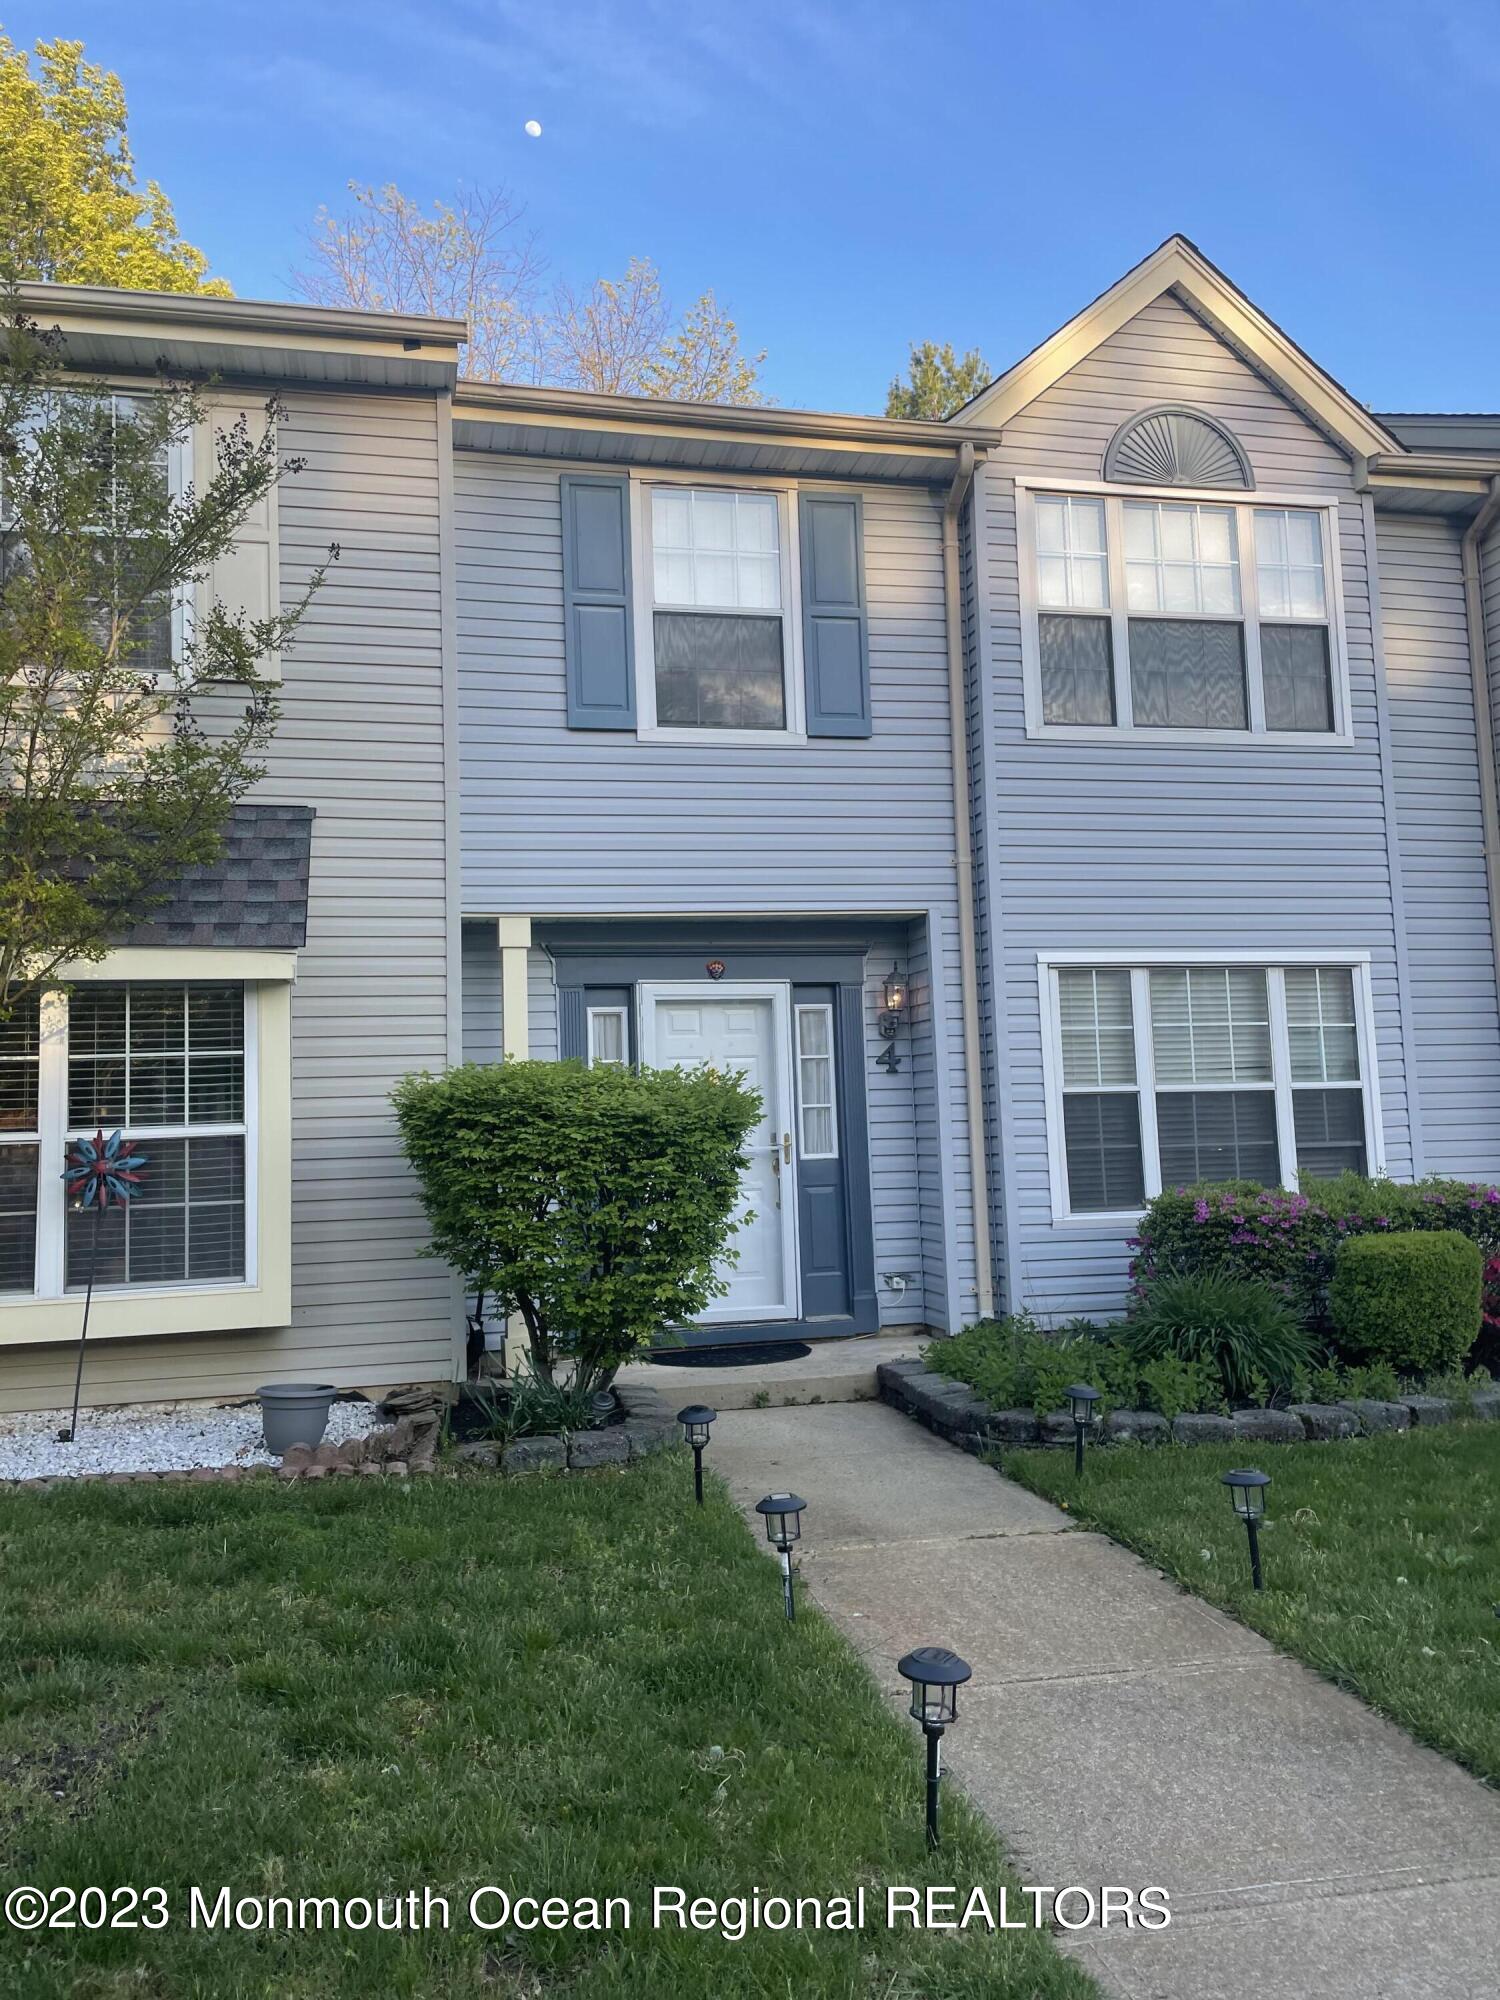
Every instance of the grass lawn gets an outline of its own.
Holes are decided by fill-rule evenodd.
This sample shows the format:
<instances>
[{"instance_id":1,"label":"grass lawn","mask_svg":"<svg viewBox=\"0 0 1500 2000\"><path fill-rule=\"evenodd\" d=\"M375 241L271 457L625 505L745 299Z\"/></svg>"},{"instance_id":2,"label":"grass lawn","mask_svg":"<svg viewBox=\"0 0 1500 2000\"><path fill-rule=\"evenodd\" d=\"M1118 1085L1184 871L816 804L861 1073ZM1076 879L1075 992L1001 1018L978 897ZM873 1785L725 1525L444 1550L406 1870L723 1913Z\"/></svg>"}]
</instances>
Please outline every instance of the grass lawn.
<instances>
[{"instance_id":1,"label":"grass lawn","mask_svg":"<svg viewBox=\"0 0 1500 2000\"><path fill-rule=\"evenodd\" d=\"M1083 1480L1074 1480L1072 1452L1017 1451L1003 1454L1004 1471L1145 1555L1199 1595L1222 1607L1480 1775L1500 1784L1500 1581L1500 1424L1472 1424L1328 1444L1123 1448L1090 1452ZM1254 1464L1272 1477L1262 1541L1266 1589L1258 1595L1250 1586L1246 1533L1219 1478L1228 1468Z\"/></svg>"},{"instance_id":2,"label":"grass lawn","mask_svg":"<svg viewBox=\"0 0 1500 2000\"><path fill-rule=\"evenodd\" d=\"M895 1718L837 1633L811 1610L787 1627L777 1574L717 1488L701 1515L690 1504L690 1468L677 1453L643 1466L564 1479L102 1487L0 1498L0 1886L164 1885L172 1917L165 1930L0 1932L0 1993L36 2000L178 2000L178 1996L316 1996L879 1995L884 2000L1086 2000L1095 1990L1040 1934L754 1932L742 1943L650 1926L650 1886L679 1883L695 1895L837 1895L888 1883L1000 1883L1002 1859L990 1832L949 1792L943 1854L930 1862L921 1839L921 1735ZM429 1887L450 1899L453 1928L424 1933L235 1933L188 1928L188 1886L240 1896L371 1896ZM490 1934L469 1927L467 1896L487 1882L524 1894L631 1898L630 1931Z\"/></svg>"}]
</instances>

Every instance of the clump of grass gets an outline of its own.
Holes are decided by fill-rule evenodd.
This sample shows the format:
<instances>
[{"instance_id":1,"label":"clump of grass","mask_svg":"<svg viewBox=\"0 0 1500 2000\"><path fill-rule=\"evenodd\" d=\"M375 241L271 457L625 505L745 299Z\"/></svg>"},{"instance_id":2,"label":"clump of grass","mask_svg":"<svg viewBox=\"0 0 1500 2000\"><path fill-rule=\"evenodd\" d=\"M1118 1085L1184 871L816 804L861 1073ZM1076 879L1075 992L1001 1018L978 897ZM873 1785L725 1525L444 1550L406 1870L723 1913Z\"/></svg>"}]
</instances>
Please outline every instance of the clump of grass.
<instances>
[{"instance_id":1,"label":"clump of grass","mask_svg":"<svg viewBox=\"0 0 1500 2000\"><path fill-rule=\"evenodd\" d=\"M1264 1391L1285 1392L1299 1372L1307 1369L1313 1356L1313 1342L1286 1300L1263 1282L1213 1272L1166 1275L1153 1281L1122 1330L1127 1351L1143 1366L1166 1358L1210 1368L1230 1401L1269 1401Z\"/></svg>"}]
</instances>

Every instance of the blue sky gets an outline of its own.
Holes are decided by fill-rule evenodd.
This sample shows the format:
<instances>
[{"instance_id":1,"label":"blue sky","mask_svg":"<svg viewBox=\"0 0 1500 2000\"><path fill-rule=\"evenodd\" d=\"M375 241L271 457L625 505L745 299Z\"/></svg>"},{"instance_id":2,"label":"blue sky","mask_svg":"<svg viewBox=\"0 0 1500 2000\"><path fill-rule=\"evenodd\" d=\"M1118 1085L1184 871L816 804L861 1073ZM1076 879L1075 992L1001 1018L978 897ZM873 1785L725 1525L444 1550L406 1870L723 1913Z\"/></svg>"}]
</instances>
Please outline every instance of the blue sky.
<instances>
[{"instance_id":1,"label":"blue sky","mask_svg":"<svg viewBox=\"0 0 1500 2000\"><path fill-rule=\"evenodd\" d=\"M317 205L340 203L346 182L391 180L424 201L464 183L508 185L524 204L552 273L584 284L640 253L655 258L678 302L713 285L752 348L766 347L765 387L786 406L877 410L913 338L977 345L998 372L1179 228L1356 394L1376 408L1500 409L1500 6L1485 0L933 0L920 7L810 0L240 0L50 0L6 9L3 27L18 42L65 33L125 80L138 165L167 188L183 231L244 296L284 297Z\"/></svg>"}]
</instances>

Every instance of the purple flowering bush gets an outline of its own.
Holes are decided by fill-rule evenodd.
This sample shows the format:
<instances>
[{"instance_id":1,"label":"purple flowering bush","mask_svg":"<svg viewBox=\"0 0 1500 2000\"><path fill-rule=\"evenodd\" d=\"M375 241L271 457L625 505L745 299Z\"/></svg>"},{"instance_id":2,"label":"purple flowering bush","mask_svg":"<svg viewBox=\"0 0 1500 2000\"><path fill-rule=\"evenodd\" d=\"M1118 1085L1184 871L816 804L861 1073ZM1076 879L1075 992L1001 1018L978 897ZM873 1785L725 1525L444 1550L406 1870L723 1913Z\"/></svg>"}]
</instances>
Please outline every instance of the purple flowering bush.
<instances>
[{"instance_id":1,"label":"purple flowering bush","mask_svg":"<svg viewBox=\"0 0 1500 2000\"><path fill-rule=\"evenodd\" d=\"M1486 1262L1500 1258L1500 1187L1442 1179L1406 1184L1349 1174L1326 1181L1308 1181L1299 1193L1242 1183L1191 1186L1165 1191L1150 1203L1133 1247L1132 1283L1138 1297L1160 1276L1213 1272L1263 1281L1284 1298L1309 1329L1324 1330L1329 1326L1328 1293L1339 1245L1353 1235L1454 1229L1477 1244Z\"/></svg>"}]
</instances>

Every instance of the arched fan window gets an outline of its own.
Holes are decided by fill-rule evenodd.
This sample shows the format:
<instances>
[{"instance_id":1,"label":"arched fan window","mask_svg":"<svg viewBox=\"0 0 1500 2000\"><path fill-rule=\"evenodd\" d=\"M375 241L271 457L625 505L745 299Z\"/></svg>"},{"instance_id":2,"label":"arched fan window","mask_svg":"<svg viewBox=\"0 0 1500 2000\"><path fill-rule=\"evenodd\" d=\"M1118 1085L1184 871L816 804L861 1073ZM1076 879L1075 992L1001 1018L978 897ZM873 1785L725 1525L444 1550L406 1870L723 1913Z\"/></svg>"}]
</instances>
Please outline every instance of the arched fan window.
<instances>
[{"instance_id":1,"label":"arched fan window","mask_svg":"<svg viewBox=\"0 0 1500 2000\"><path fill-rule=\"evenodd\" d=\"M1254 482L1248 459L1236 439L1219 424L1188 408L1162 406L1137 414L1117 431L1105 454L1104 477L1110 481L1155 485L1253 488Z\"/></svg>"}]
</instances>

